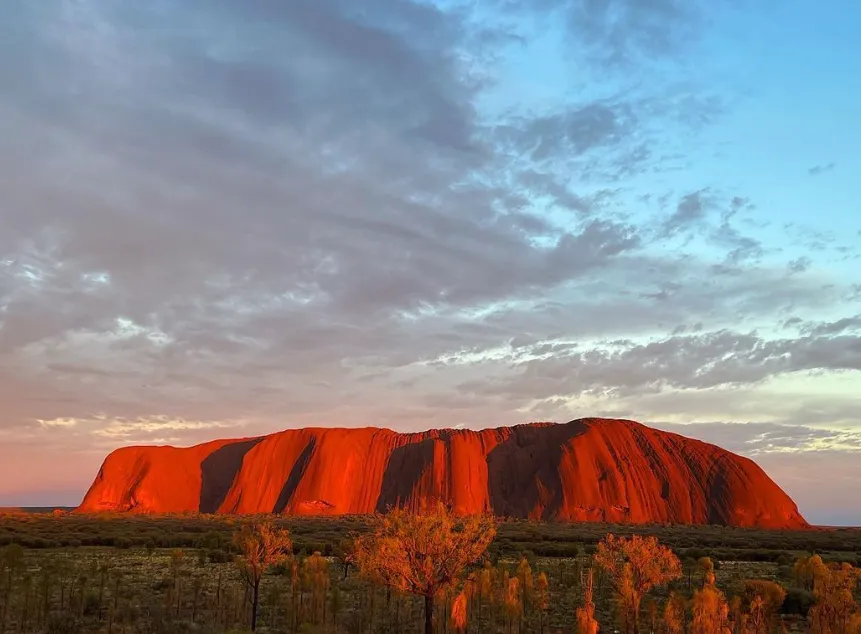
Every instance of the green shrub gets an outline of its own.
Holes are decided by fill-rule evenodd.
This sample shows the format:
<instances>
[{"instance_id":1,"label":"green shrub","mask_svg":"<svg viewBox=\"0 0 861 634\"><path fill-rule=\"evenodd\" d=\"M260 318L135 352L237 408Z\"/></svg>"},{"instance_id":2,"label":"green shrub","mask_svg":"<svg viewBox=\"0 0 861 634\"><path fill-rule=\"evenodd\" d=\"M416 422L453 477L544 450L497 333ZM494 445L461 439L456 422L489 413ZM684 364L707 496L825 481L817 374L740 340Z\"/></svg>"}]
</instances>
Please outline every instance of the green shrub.
<instances>
[{"instance_id":1,"label":"green shrub","mask_svg":"<svg viewBox=\"0 0 861 634\"><path fill-rule=\"evenodd\" d=\"M84 614L87 616L98 616L101 605L100 607L99 597L97 593L93 592L88 592L85 598L84 605Z\"/></svg>"},{"instance_id":2,"label":"green shrub","mask_svg":"<svg viewBox=\"0 0 861 634\"><path fill-rule=\"evenodd\" d=\"M806 590L799 588L788 588L781 608L781 613L789 615L798 615L806 617L810 608L814 605L815 599L812 593Z\"/></svg>"},{"instance_id":3,"label":"green shrub","mask_svg":"<svg viewBox=\"0 0 861 634\"><path fill-rule=\"evenodd\" d=\"M223 550L219 549L211 549L207 551L207 557L210 563L225 563L229 562L232 558L231 554Z\"/></svg>"}]
</instances>

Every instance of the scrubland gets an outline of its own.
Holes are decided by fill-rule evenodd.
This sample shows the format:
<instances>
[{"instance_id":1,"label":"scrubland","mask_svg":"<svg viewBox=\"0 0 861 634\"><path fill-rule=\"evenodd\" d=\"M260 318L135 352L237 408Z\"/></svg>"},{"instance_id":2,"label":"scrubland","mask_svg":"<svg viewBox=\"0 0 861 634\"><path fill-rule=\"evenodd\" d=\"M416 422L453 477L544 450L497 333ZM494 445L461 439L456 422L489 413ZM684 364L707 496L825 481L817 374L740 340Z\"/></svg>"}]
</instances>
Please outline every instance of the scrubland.
<instances>
[{"instance_id":1,"label":"scrubland","mask_svg":"<svg viewBox=\"0 0 861 634\"><path fill-rule=\"evenodd\" d=\"M376 518L358 517L323 519L208 516L138 516L12 513L0 516L0 632L226 632L251 630L275 632L458 632L522 634L528 632L620 632L628 634L766 634L786 631L819 634L861 634L858 579L861 554L861 529L818 529L794 532L745 530L712 526L635 526L508 521L467 524L439 508L418 517L404 512Z\"/></svg>"}]
</instances>

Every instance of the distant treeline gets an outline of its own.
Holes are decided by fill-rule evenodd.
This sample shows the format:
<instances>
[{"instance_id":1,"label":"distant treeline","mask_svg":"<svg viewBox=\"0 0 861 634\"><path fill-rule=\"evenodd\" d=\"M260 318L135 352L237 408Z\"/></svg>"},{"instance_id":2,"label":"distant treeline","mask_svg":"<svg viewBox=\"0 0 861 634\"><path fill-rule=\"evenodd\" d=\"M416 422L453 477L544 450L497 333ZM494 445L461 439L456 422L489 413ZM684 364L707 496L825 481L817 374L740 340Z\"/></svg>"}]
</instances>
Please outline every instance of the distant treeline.
<instances>
[{"instance_id":1,"label":"distant treeline","mask_svg":"<svg viewBox=\"0 0 861 634\"><path fill-rule=\"evenodd\" d=\"M607 533L653 535L682 557L697 559L705 555L721 561L756 561L781 563L802 553L818 553L826 560L844 561L857 565L861 564L861 529L850 528L818 529L799 531L772 531L714 526L625 525L590 523L573 524L518 520L502 521L489 552L501 556L511 556L525 552L544 557L569 557L593 553L597 544ZM128 515L114 514L84 515L57 512L49 514L0 513L0 547L14 543L26 548L40 549L91 546L174 548L205 548L211 545L229 550L232 536L242 518L222 515ZM371 518L358 516L341 516L329 518L276 517L277 525L290 530L296 552L337 554L341 544L352 534L365 532Z\"/></svg>"}]
</instances>

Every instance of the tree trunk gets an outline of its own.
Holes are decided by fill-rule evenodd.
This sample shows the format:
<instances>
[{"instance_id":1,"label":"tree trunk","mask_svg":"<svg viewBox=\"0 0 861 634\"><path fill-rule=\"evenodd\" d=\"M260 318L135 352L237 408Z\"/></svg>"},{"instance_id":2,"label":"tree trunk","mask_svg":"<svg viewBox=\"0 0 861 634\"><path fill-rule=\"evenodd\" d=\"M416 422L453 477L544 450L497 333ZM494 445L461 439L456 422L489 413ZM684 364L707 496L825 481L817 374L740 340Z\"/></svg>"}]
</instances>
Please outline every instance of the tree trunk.
<instances>
[{"instance_id":1,"label":"tree trunk","mask_svg":"<svg viewBox=\"0 0 861 634\"><path fill-rule=\"evenodd\" d=\"M26 625L28 614L29 600L30 592L28 587L25 587L24 602L21 619L21 621L19 624L19 631L22 632L26 629Z\"/></svg>"},{"instance_id":2,"label":"tree trunk","mask_svg":"<svg viewBox=\"0 0 861 634\"><path fill-rule=\"evenodd\" d=\"M101 577L99 594L98 599L98 619L101 623L102 617L102 607L103 603L106 580L104 571L103 570Z\"/></svg>"},{"instance_id":3,"label":"tree trunk","mask_svg":"<svg viewBox=\"0 0 861 634\"><path fill-rule=\"evenodd\" d=\"M7 581L7 587L5 591L4 601L2 613L2 619L0 619L0 632L6 632L6 627L7 617L9 609L9 605L11 596L11 581Z\"/></svg>"},{"instance_id":4,"label":"tree trunk","mask_svg":"<svg viewBox=\"0 0 861 634\"><path fill-rule=\"evenodd\" d=\"M434 607L433 602L433 594L428 594L424 596L425 608L425 634L433 634L433 611Z\"/></svg>"},{"instance_id":5,"label":"tree trunk","mask_svg":"<svg viewBox=\"0 0 861 634\"><path fill-rule=\"evenodd\" d=\"M257 624L257 616L259 600L259 594L260 580L256 580L253 587L252 604L251 627L252 632L256 630Z\"/></svg>"}]
</instances>

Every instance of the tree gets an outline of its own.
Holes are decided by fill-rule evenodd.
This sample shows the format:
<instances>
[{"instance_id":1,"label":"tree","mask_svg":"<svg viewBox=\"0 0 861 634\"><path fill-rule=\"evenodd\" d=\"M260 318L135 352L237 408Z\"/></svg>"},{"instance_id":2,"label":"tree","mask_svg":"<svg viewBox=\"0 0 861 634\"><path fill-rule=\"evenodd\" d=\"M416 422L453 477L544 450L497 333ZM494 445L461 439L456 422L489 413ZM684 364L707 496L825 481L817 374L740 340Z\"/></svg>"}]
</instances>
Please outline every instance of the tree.
<instances>
[{"instance_id":1,"label":"tree","mask_svg":"<svg viewBox=\"0 0 861 634\"><path fill-rule=\"evenodd\" d=\"M590 568L582 583L584 591L584 605L576 610L577 630L578 634L597 634L599 628L598 623L594 616L595 612L595 605L593 600L594 580L593 569Z\"/></svg>"},{"instance_id":2,"label":"tree","mask_svg":"<svg viewBox=\"0 0 861 634\"><path fill-rule=\"evenodd\" d=\"M482 624L482 605L484 601L492 604L495 595L494 590L494 583L496 570L494 569L489 561L485 561L482 569L478 572L476 594L478 605L478 628L481 632Z\"/></svg>"},{"instance_id":3,"label":"tree","mask_svg":"<svg viewBox=\"0 0 861 634\"><path fill-rule=\"evenodd\" d=\"M793 575L797 586L806 590L812 591L814 583L814 571L824 565L822 559L817 554L810 557L799 558L794 565L793 570Z\"/></svg>"},{"instance_id":4,"label":"tree","mask_svg":"<svg viewBox=\"0 0 861 634\"><path fill-rule=\"evenodd\" d=\"M820 559L812 565L813 581L813 591L816 602L809 613L812 634L845 634L855 627L854 621L858 610L854 597L856 586L861 574L861 570L846 563L825 565Z\"/></svg>"},{"instance_id":5,"label":"tree","mask_svg":"<svg viewBox=\"0 0 861 634\"><path fill-rule=\"evenodd\" d=\"M686 604L684 597L673 591L668 598L664 607L663 618L664 631L667 634L682 634L684 627Z\"/></svg>"},{"instance_id":6,"label":"tree","mask_svg":"<svg viewBox=\"0 0 861 634\"><path fill-rule=\"evenodd\" d=\"M411 511L396 509L385 515L378 516L371 531L355 539L353 559L360 572L367 578L393 589L423 597L425 606L425 633L432 634L434 598L439 591L454 586L465 567L479 560L484 554L496 534L495 522L491 517L483 515L457 517L441 502L425 511Z\"/></svg>"},{"instance_id":7,"label":"tree","mask_svg":"<svg viewBox=\"0 0 861 634\"><path fill-rule=\"evenodd\" d=\"M310 595L310 611L312 621L315 625L325 621L325 612L326 598L330 583L330 578L328 568L328 561L316 550L310 557L306 558L302 565L301 582L304 590L308 591Z\"/></svg>"},{"instance_id":8,"label":"tree","mask_svg":"<svg viewBox=\"0 0 861 634\"><path fill-rule=\"evenodd\" d=\"M176 616L180 617L182 591L181 586L180 575L185 555L183 550L179 549L174 549L171 554L171 559L170 564L173 582L173 590L176 608Z\"/></svg>"},{"instance_id":9,"label":"tree","mask_svg":"<svg viewBox=\"0 0 861 634\"><path fill-rule=\"evenodd\" d=\"M707 557L702 557L697 561L702 573L702 578L701 589L709 585L714 585L715 581L714 569L714 564L711 558Z\"/></svg>"},{"instance_id":10,"label":"tree","mask_svg":"<svg viewBox=\"0 0 861 634\"><path fill-rule=\"evenodd\" d=\"M636 535L629 538L620 537L610 534L599 543L594 557L597 564L606 571L618 597L624 630L632 634L639 634L639 613L643 596L652 588L666 583L681 576L681 562L669 548L661 545L655 537L643 537Z\"/></svg>"},{"instance_id":11,"label":"tree","mask_svg":"<svg viewBox=\"0 0 861 634\"><path fill-rule=\"evenodd\" d=\"M535 583L535 596L536 606L539 611L539 633L543 634L544 630L544 616L550 605L549 588L549 582L546 573L541 571Z\"/></svg>"},{"instance_id":12,"label":"tree","mask_svg":"<svg viewBox=\"0 0 861 634\"><path fill-rule=\"evenodd\" d=\"M508 632L511 634L515 618L522 617L522 600L521 596L522 590L518 577L510 577L507 582L504 599L504 605L506 614L508 621Z\"/></svg>"},{"instance_id":13,"label":"tree","mask_svg":"<svg viewBox=\"0 0 861 634\"><path fill-rule=\"evenodd\" d=\"M528 611L531 607L534 581L533 580L533 573L529 562L527 558L523 555L515 572L519 582L521 590L522 610L523 614L528 614Z\"/></svg>"},{"instance_id":14,"label":"tree","mask_svg":"<svg viewBox=\"0 0 861 634\"><path fill-rule=\"evenodd\" d=\"M24 551L20 545L14 543L6 546L0 554L0 564L5 571L4 582L2 614L0 614L0 632L5 631L7 618L8 616L13 583L13 576L16 571L23 567L24 557Z\"/></svg>"},{"instance_id":15,"label":"tree","mask_svg":"<svg viewBox=\"0 0 861 634\"><path fill-rule=\"evenodd\" d=\"M457 632L465 632L468 618L468 599L466 591L462 590L457 596L452 604L451 613L451 622L453 629Z\"/></svg>"},{"instance_id":16,"label":"tree","mask_svg":"<svg viewBox=\"0 0 861 634\"><path fill-rule=\"evenodd\" d=\"M695 591L692 602L692 620L689 634L730 634L731 630L728 628L729 606L723 593L714 586L714 575L708 566L702 566L705 573L705 585L700 589Z\"/></svg>"},{"instance_id":17,"label":"tree","mask_svg":"<svg viewBox=\"0 0 861 634\"><path fill-rule=\"evenodd\" d=\"M287 530L275 528L270 519L260 522L254 522L243 525L240 531L234 535L234 541L240 552L237 563L240 574L251 594L251 631L256 630L259 604L260 587L263 576L269 567L283 563L292 555L292 543Z\"/></svg>"},{"instance_id":18,"label":"tree","mask_svg":"<svg viewBox=\"0 0 861 634\"><path fill-rule=\"evenodd\" d=\"M747 608L748 620L748 629L755 634L766 634L774 629L778 611L782 606L786 596L786 591L777 583L766 580L745 580L743 601Z\"/></svg>"}]
</instances>

